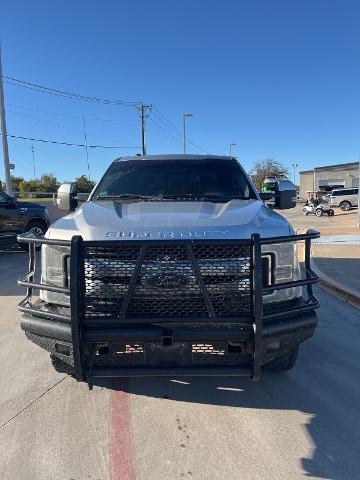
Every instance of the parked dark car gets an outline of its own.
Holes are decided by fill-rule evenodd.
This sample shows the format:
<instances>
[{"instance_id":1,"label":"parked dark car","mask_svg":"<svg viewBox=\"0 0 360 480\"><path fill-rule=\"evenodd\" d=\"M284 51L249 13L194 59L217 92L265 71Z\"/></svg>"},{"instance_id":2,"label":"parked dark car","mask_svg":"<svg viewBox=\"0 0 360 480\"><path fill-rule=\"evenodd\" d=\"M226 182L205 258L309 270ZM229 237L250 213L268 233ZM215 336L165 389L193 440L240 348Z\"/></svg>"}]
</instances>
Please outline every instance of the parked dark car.
<instances>
[{"instance_id":1,"label":"parked dark car","mask_svg":"<svg viewBox=\"0 0 360 480\"><path fill-rule=\"evenodd\" d=\"M47 230L50 223L46 207L40 204L31 202L25 202L19 201L0 190L0 247L6 247L13 246L17 244L16 236L20 233L30 232L34 235L42 238ZM21 245L22 249L25 246Z\"/></svg>"}]
</instances>

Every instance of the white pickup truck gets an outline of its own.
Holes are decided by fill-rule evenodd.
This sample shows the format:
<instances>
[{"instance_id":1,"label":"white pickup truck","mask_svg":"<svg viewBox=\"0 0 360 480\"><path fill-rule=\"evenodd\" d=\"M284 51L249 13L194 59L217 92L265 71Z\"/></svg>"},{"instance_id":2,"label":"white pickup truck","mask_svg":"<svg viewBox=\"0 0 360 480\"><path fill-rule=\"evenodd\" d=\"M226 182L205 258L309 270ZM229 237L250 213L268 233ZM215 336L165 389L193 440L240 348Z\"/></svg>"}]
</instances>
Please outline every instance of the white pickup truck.
<instances>
[{"instance_id":1,"label":"white pickup truck","mask_svg":"<svg viewBox=\"0 0 360 480\"><path fill-rule=\"evenodd\" d=\"M22 313L21 326L31 341L49 351L55 368L91 385L98 377L213 375L237 375L260 379L261 369L286 370L295 365L300 343L312 336L317 323L315 309L319 306L311 287L318 279L310 267L311 239L320 236L316 231L297 236L290 225L275 209L293 208L296 204L295 186L289 181L278 181L273 192L258 194L239 162L231 157L188 155L161 155L119 158L112 163L85 202L80 204L74 184L63 184L58 191L58 207L71 213L52 224L44 239L33 238L28 234L20 235L17 241L29 243L30 268L18 281L27 288L27 295L18 306ZM305 243L305 258L302 279L297 254L297 241ZM41 243L41 280L37 279L35 270L36 248ZM271 208L264 202L272 200Z\"/></svg>"}]
</instances>

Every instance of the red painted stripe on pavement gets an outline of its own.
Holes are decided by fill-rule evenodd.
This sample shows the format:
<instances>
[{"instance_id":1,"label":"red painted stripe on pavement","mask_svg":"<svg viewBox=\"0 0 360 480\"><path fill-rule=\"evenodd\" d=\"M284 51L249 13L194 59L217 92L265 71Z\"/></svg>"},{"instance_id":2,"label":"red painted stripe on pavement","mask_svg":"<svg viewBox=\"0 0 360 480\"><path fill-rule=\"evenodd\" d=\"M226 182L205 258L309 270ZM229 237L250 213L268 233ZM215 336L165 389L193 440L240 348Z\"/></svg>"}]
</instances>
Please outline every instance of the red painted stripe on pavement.
<instances>
[{"instance_id":1,"label":"red painted stripe on pavement","mask_svg":"<svg viewBox=\"0 0 360 480\"><path fill-rule=\"evenodd\" d=\"M108 432L109 450L109 468L111 480L137 480L137 476L134 467L134 455L132 443L132 437L130 411L130 396L127 392L128 380L119 381L114 385L115 389L111 391L109 403L109 428Z\"/></svg>"}]
</instances>

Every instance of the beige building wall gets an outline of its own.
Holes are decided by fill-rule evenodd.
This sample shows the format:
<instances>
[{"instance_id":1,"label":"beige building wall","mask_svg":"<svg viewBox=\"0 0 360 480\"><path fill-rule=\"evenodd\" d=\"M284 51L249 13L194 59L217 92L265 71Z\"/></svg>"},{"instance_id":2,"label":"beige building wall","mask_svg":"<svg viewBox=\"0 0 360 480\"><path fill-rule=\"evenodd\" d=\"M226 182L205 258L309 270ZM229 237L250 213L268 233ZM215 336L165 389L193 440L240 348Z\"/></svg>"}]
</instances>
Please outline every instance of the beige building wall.
<instances>
[{"instance_id":1,"label":"beige building wall","mask_svg":"<svg viewBox=\"0 0 360 480\"><path fill-rule=\"evenodd\" d=\"M314 171L303 171L305 172L300 172L300 181L299 192L300 198L307 198L308 196L307 192L313 190L314 188Z\"/></svg>"},{"instance_id":2,"label":"beige building wall","mask_svg":"<svg viewBox=\"0 0 360 480\"><path fill-rule=\"evenodd\" d=\"M307 198L307 191L319 190L319 187L330 186L335 186L349 188L358 187L359 183L359 165L356 161L352 163L332 165L325 167L319 167L314 170L299 172L300 176L300 180L299 193L301 198Z\"/></svg>"}]
</instances>

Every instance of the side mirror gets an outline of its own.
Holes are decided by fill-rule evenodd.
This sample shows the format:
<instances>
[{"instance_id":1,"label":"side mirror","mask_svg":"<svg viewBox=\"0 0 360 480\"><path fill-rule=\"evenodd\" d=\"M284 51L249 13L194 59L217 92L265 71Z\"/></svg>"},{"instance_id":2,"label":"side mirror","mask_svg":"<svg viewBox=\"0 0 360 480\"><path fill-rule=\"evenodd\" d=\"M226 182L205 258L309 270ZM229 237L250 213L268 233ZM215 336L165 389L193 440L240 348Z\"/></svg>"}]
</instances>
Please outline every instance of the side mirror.
<instances>
[{"instance_id":1,"label":"side mirror","mask_svg":"<svg viewBox=\"0 0 360 480\"><path fill-rule=\"evenodd\" d=\"M75 183L66 183L59 186L56 202L58 208L65 211L70 212L75 210L78 204L77 198L76 197L77 191Z\"/></svg>"},{"instance_id":2,"label":"side mirror","mask_svg":"<svg viewBox=\"0 0 360 480\"><path fill-rule=\"evenodd\" d=\"M266 201L270 200L274 198L274 194L269 192L259 192L259 194L260 198L264 201Z\"/></svg>"},{"instance_id":3,"label":"side mirror","mask_svg":"<svg viewBox=\"0 0 360 480\"><path fill-rule=\"evenodd\" d=\"M277 182L277 187L275 195L275 201L274 208L282 210L286 209L295 208L297 201L297 195L296 186L289 180L281 180Z\"/></svg>"}]
</instances>

